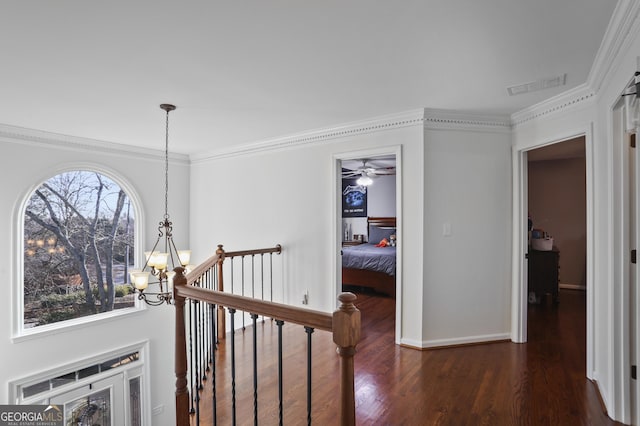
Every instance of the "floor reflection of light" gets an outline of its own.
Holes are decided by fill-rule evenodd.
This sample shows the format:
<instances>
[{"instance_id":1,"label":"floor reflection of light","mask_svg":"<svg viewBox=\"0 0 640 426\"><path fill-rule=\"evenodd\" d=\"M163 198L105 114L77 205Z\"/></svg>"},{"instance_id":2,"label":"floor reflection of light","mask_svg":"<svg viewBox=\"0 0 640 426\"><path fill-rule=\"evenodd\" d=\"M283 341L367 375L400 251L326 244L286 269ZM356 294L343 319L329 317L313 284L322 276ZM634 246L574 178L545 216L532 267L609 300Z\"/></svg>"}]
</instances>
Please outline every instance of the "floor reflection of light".
<instances>
[{"instance_id":1,"label":"floor reflection of light","mask_svg":"<svg viewBox=\"0 0 640 426\"><path fill-rule=\"evenodd\" d=\"M378 389L378 383L375 375L371 374L360 374L356 376L355 385L355 391L356 401L365 400L378 400L380 396Z\"/></svg>"}]
</instances>

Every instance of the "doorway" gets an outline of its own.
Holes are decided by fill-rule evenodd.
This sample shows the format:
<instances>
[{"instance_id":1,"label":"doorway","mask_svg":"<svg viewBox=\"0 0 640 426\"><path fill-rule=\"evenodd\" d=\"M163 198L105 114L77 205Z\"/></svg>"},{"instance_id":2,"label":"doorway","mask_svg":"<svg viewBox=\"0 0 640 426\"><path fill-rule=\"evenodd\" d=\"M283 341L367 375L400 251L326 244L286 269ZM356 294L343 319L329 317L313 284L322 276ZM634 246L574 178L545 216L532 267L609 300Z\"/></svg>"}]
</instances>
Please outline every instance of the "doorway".
<instances>
[{"instance_id":1,"label":"doorway","mask_svg":"<svg viewBox=\"0 0 640 426\"><path fill-rule=\"evenodd\" d=\"M593 344L593 294L592 290L593 266L593 200L592 137L590 127L581 132L576 132L566 137L560 138L552 142L545 142L532 146L514 150L514 251L512 301L512 341L523 343L527 341L527 319L529 300L529 288L528 275L529 261L528 257L529 247L529 156L533 157L547 155L549 160L558 160L562 157L575 157L576 147L583 146L583 159L573 160L582 162L585 172L585 184L584 205L586 209L585 220L585 237L586 245L583 256L578 263L569 279L560 272L560 279L571 288L579 288L586 292L586 376L591 378L593 370L594 349ZM536 225L536 218L532 217L533 228L541 228L544 233L545 217L539 217ZM546 146L546 151L535 151Z\"/></svg>"},{"instance_id":2,"label":"doorway","mask_svg":"<svg viewBox=\"0 0 640 426\"><path fill-rule=\"evenodd\" d=\"M366 306L375 306L371 301L386 299L382 303L395 305L394 321L391 325L395 331L395 343L399 344L402 313L402 248L401 191L401 169L400 146L341 154L334 157L335 177L334 215L335 225L335 259L336 293L351 291L362 294L362 299L367 301ZM379 262L380 270L372 270L367 266L343 267L343 250L347 251L347 257L351 257L353 251L372 249L382 242L387 247L377 248L388 258L388 252L393 252L393 266L384 259ZM343 289L343 270L346 281ZM378 232L387 234L378 236Z\"/></svg>"},{"instance_id":3,"label":"doorway","mask_svg":"<svg viewBox=\"0 0 640 426\"><path fill-rule=\"evenodd\" d=\"M565 339L553 334L550 330L564 330L567 336L584 336L586 324L586 261L587 253L585 136L575 138L527 151L527 203L528 223L527 296L528 343L538 345L541 339L567 354L573 361L570 366L579 370L586 369L585 359L586 343L583 337L569 347L562 346Z\"/></svg>"}]
</instances>

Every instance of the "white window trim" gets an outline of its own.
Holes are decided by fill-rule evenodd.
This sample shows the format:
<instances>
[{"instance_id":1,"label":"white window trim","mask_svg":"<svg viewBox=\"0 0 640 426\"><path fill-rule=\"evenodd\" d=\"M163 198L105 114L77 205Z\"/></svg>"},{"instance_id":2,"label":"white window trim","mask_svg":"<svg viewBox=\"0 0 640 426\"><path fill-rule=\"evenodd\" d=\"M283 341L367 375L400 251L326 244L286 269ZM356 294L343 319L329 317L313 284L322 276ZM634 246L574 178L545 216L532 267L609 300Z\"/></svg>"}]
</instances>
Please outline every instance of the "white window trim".
<instances>
[{"instance_id":1,"label":"white window trim","mask_svg":"<svg viewBox=\"0 0 640 426\"><path fill-rule=\"evenodd\" d=\"M140 377L141 405L142 424L148 424L151 418L150 399L149 370L148 356L149 352L149 340L119 348L49 370L34 374L9 382L9 401L13 404L36 404L44 399L48 399L99 380L123 373L125 405L129 410L129 380L136 377ZM123 356L133 352L138 352L140 356L137 363L121 366L104 372L89 376L75 382L63 385L49 391L26 398L22 398L21 389L26 386L50 379L100 363L119 356ZM127 423L129 420L130 410L127 414Z\"/></svg>"},{"instance_id":2,"label":"white window trim","mask_svg":"<svg viewBox=\"0 0 640 426\"><path fill-rule=\"evenodd\" d=\"M32 194L41 184L50 178L62 173L80 170L96 172L108 177L124 189L132 204L136 221L134 232L134 262L136 266L141 264L142 254L141 244L144 240L144 214L141 208L142 201L134 187L122 177L120 173L103 165L92 163L70 163L42 173L34 177L34 182L23 194L22 199L17 202L14 209L11 242L11 264L13 268L11 273L12 283L10 287L12 303L12 342L17 343L39 337L44 333L50 334L75 330L92 325L97 322L109 321L124 316L138 313L146 309L146 305L136 298L134 307L121 309L36 327L25 329L23 321L24 317L24 266L23 259L25 209Z\"/></svg>"}]
</instances>

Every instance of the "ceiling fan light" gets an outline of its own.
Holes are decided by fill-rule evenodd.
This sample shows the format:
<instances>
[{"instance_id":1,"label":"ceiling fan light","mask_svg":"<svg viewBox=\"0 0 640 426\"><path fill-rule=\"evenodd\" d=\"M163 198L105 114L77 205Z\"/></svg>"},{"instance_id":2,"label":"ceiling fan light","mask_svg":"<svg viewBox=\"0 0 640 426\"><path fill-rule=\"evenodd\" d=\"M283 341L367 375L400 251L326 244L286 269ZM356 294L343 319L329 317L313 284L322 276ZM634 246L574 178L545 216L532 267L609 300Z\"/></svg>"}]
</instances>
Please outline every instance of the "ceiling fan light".
<instances>
[{"instance_id":1,"label":"ceiling fan light","mask_svg":"<svg viewBox=\"0 0 640 426\"><path fill-rule=\"evenodd\" d=\"M358 185L363 186L368 186L372 184L374 182L373 181L370 177L363 173L363 175L358 178L356 182Z\"/></svg>"}]
</instances>

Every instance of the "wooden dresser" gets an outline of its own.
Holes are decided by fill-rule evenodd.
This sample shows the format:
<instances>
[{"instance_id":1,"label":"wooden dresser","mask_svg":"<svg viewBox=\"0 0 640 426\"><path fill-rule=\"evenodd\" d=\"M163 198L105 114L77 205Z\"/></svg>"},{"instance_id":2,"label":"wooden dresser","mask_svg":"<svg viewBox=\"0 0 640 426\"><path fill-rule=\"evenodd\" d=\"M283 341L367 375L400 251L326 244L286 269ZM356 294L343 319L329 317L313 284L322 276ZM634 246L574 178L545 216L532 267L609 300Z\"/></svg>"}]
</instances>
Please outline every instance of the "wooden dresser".
<instances>
[{"instance_id":1,"label":"wooden dresser","mask_svg":"<svg viewBox=\"0 0 640 426\"><path fill-rule=\"evenodd\" d=\"M558 303L559 273L559 251L555 248L550 251L540 251L529 249L528 258L528 293L534 292L538 300L548 293L552 295L554 303Z\"/></svg>"}]
</instances>

